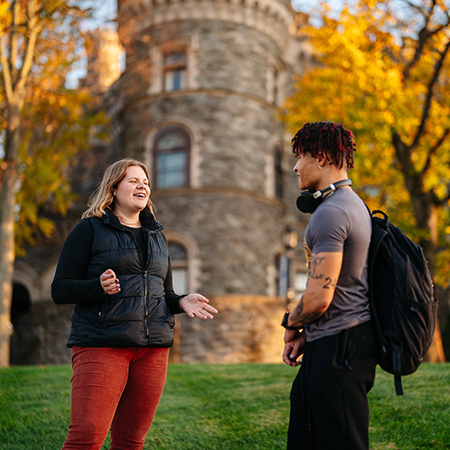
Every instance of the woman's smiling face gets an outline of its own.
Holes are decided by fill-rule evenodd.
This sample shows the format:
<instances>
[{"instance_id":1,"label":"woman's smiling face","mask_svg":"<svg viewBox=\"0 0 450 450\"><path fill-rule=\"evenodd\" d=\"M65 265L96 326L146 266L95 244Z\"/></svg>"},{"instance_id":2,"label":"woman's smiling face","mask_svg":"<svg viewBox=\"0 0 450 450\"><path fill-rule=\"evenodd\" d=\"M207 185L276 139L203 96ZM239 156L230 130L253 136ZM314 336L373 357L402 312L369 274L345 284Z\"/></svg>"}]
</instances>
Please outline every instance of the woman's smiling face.
<instances>
[{"instance_id":1,"label":"woman's smiling face","mask_svg":"<svg viewBox=\"0 0 450 450\"><path fill-rule=\"evenodd\" d=\"M126 175L118 185L115 194L115 210L119 210L125 213L129 213L133 214L142 210L147 206L150 194L149 181L143 169L138 166L130 166L127 170Z\"/></svg>"}]
</instances>

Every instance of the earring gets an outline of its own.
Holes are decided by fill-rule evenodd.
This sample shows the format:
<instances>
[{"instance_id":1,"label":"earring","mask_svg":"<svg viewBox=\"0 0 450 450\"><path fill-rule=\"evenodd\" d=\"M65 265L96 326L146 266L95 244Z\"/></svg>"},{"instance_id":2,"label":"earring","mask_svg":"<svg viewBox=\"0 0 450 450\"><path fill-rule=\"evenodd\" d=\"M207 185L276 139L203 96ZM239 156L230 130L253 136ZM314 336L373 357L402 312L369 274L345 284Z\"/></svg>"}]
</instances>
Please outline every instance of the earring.
<instances>
[{"instance_id":1,"label":"earring","mask_svg":"<svg viewBox=\"0 0 450 450\"><path fill-rule=\"evenodd\" d=\"M322 169L322 166L320 165L317 166L319 167L317 168Z\"/></svg>"}]
</instances>

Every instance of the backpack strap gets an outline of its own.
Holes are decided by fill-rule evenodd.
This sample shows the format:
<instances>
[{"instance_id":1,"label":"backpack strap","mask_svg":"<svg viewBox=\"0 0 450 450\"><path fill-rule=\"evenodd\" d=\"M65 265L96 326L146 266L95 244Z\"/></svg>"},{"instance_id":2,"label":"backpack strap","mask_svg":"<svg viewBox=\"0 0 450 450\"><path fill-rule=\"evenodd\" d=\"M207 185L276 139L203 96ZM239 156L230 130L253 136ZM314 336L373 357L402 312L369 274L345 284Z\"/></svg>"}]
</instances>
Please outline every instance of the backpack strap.
<instances>
[{"instance_id":1,"label":"backpack strap","mask_svg":"<svg viewBox=\"0 0 450 450\"><path fill-rule=\"evenodd\" d=\"M399 375L395 375L394 378L395 388L397 397L398 396L400 396L404 394L403 391L401 379L401 376Z\"/></svg>"},{"instance_id":2,"label":"backpack strap","mask_svg":"<svg viewBox=\"0 0 450 450\"><path fill-rule=\"evenodd\" d=\"M369 260L368 264L369 268L369 299L373 318L372 322L376 336L381 347L381 351L385 353L387 350L387 343L384 337L379 321L375 304L375 296L373 287L374 283L373 281L374 275L374 262L378 253L378 251L382 242L388 233L386 229L387 227L388 217L383 211L376 210L371 213L369 208L366 205L372 220L372 232L369 253ZM384 220L375 222L373 215L377 213L382 214Z\"/></svg>"},{"instance_id":3,"label":"backpack strap","mask_svg":"<svg viewBox=\"0 0 450 450\"><path fill-rule=\"evenodd\" d=\"M387 229L388 225L388 216L383 211L375 210L371 213L372 221L372 234L370 248L370 257L369 266L371 269L369 275L369 282L372 287L373 285L373 263L378 253L380 246L388 233ZM399 350L392 350L392 365L394 376L394 383L397 396L403 395L403 391L401 377L401 355ZM381 351L385 353L387 352L387 343L383 335L377 316L377 311L375 307L371 307L371 313L376 317L373 321L375 331L381 346ZM375 302L373 289L371 287L369 298L372 303ZM373 218L377 214L381 215L382 217Z\"/></svg>"},{"instance_id":4,"label":"backpack strap","mask_svg":"<svg viewBox=\"0 0 450 450\"><path fill-rule=\"evenodd\" d=\"M400 352L398 351L393 351L392 353L393 361L394 381L396 393L398 396L403 395L403 391L400 373L401 365L400 356Z\"/></svg>"},{"instance_id":5,"label":"backpack strap","mask_svg":"<svg viewBox=\"0 0 450 450\"><path fill-rule=\"evenodd\" d=\"M379 214L383 216L383 225L382 225L384 229L387 229L388 221L388 216L383 211L379 210L374 210L371 214L371 216L373 216L377 214Z\"/></svg>"}]
</instances>

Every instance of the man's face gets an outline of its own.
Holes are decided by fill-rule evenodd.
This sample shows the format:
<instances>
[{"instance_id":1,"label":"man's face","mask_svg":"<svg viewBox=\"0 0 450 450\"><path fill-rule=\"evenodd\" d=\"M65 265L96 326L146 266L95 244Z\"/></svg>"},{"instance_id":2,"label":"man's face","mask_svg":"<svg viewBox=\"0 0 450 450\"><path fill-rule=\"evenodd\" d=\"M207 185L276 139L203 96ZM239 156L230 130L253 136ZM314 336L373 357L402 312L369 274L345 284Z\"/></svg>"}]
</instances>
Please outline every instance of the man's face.
<instances>
[{"instance_id":1,"label":"man's face","mask_svg":"<svg viewBox=\"0 0 450 450\"><path fill-rule=\"evenodd\" d=\"M308 189L317 190L320 181L321 175L321 170L318 166L318 161L317 157L313 157L310 153L304 153L306 154L301 154L297 157L297 161L293 169L296 174L298 181L300 189L303 190Z\"/></svg>"}]
</instances>

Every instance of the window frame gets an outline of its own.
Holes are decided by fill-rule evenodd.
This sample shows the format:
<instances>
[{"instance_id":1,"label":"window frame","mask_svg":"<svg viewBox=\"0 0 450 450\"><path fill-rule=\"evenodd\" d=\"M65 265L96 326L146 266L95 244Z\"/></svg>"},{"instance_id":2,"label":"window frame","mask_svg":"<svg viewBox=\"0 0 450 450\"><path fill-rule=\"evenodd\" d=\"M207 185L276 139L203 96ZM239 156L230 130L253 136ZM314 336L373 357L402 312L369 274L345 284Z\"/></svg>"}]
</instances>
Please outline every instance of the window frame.
<instances>
[{"instance_id":1,"label":"window frame","mask_svg":"<svg viewBox=\"0 0 450 450\"><path fill-rule=\"evenodd\" d=\"M169 125L160 130L156 135L153 141L153 149L152 153L153 157L153 189L165 189L185 187L190 187L190 170L191 150L192 144L190 135L185 128L177 125ZM161 154L168 154L177 152L184 149L186 156L184 171L184 183L176 186L164 187L160 187L160 173L158 173L158 159ZM168 149L158 150L158 144L162 138L170 133L174 133L181 134L185 140L185 146Z\"/></svg>"},{"instance_id":2,"label":"window frame","mask_svg":"<svg viewBox=\"0 0 450 450\"><path fill-rule=\"evenodd\" d=\"M174 48L174 49L163 51L162 58L163 65L162 88L162 92L173 92L182 90L187 88L188 70L188 55L187 48ZM180 78L180 86L177 88L172 85L168 87L166 85L167 75L171 73L175 75L175 74L179 74ZM176 54L184 55L183 59L166 62L168 58L173 55L178 55Z\"/></svg>"},{"instance_id":3,"label":"window frame","mask_svg":"<svg viewBox=\"0 0 450 450\"><path fill-rule=\"evenodd\" d=\"M181 295L186 294L190 291L190 279L189 256L189 252L187 246L180 242L176 240L169 239L168 241L169 253L170 256L170 246L177 246L183 249L184 254L185 258L183 259L171 259L172 277L175 269L176 270L182 269L185 270L186 287L185 292L178 292L174 285L174 291Z\"/></svg>"}]
</instances>

